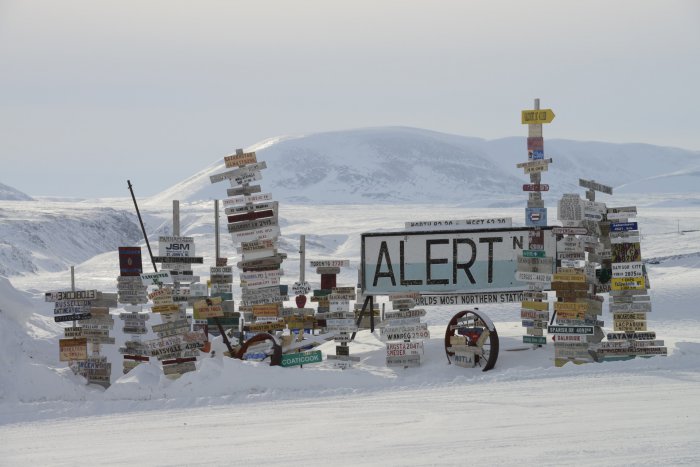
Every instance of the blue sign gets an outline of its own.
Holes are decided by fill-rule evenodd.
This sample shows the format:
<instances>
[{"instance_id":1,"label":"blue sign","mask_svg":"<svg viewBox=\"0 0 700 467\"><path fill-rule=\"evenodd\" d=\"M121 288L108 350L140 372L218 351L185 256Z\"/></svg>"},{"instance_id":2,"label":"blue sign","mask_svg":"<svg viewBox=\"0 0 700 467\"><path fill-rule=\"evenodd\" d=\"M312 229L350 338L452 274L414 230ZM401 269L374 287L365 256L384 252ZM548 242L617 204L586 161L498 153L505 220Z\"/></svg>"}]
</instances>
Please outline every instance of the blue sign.
<instances>
[{"instance_id":1,"label":"blue sign","mask_svg":"<svg viewBox=\"0 0 700 467\"><path fill-rule=\"evenodd\" d=\"M528 151L529 160L540 160L544 159L544 154L543 150L532 150Z\"/></svg>"},{"instance_id":2,"label":"blue sign","mask_svg":"<svg viewBox=\"0 0 700 467\"><path fill-rule=\"evenodd\" d=\"M526 215L525 213L526 221L526 226L531 227L543 227L547 226L547 208L526 208Z\"/></svg>"},{"instance_id":3,"label":"blue sign","mask_svg":"<svg viewBox=\"0 0 700 467\"><path fill-rule=\"evenodd\" d=\"M638 230L638 226L637 222L626 222L622 223L610 223L610 231L613 232L634 231Z\"/></svg>"}]
</instances>

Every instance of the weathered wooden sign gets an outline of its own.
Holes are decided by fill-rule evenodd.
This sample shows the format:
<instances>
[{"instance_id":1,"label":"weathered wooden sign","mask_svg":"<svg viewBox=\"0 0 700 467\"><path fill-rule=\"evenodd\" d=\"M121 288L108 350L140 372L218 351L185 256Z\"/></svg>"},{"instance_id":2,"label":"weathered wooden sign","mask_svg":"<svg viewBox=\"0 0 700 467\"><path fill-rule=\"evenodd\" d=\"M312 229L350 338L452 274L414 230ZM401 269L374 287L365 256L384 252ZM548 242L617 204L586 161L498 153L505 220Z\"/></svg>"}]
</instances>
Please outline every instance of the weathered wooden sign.
<instances>
[{"instance_id":1,"label":"weathered wooden sign","mask_svg":"<svg viewBox=\"0 0 700 467\"><path fill-rule=\"evenodd\" d=\"M172 278L170 272L166 270L167 271L163 271L155 273L142 273L141 276L142 283L145 285L149 285L167 283L172 283Z\"/></svg>"},{"instance_id":2,"label":"weathered wooden sign","mask_svg":"<svg viewBox=\"0 0 700 467\"><path fill-rule=\"evenodd\" d=\"M256 153L254 152L242 152L242 150L239 154L238 151L236 154L224 157L224 163L227 168L238 167L250 164L254 164L257 162Z\"/></svg>"},{"instance_id":3,"label":"weathered wooden sign","mask_svg":"<svg viewBox=\"0 0 700 467\"><path fill-rule=\"evenodd\" d=\"M68 339L59 339L59 361L64 361L87 360L87 338L70 338Z\"/></svg>"},{"instance_id":4,"label":"weathered wooden sign","mask_svg":"<svg viewBox=\"0 0 700 467\"><path fill-rule=\"evenodd\" d=\"M613 194L613 188L609 186L600 184L592 180L579 179L579 186L592 190L597 191L611 195Z\"/></svg>"},{"instance_id":5,"label":"weathered wooden sign","mask_svg":"<svg viewBox=\"0 0 700 467\"><path fill-rule=\"evenodd\" d=\"M550 123L555 117L554 112L550 109L539 109L535 110L523 110L521 113L521 123L524 124L531 124L529 125L538 124Z\"/></svg>"}]
</instances>

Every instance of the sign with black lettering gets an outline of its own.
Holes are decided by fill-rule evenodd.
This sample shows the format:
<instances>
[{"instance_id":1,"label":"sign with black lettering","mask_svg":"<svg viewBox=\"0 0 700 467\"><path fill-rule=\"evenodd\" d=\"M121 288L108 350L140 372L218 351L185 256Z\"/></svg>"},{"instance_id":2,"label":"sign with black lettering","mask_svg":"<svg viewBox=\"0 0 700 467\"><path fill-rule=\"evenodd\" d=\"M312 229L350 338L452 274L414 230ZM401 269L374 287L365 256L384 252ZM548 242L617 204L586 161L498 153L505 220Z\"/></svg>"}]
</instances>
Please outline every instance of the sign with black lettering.
<instances>
[{"instance_id":1,"label":"sign with black lettering","mask_svg":"<svg viewBox=\"0 0 700 467\"><path fill-rule=\"evenodd\" d=\"M401 292L442 293L463 293L486 292L494 290L506 291L523 290L527 288L524 283L516 280L517 258L527 246L529 228L524 228L505 229L461 230L438 232L387 232L362 234L362 288L365 293L378 295ZM549 228L543 228L543 256L554 257L556 252L556 239Z\"/></svg>"}]
</instances>

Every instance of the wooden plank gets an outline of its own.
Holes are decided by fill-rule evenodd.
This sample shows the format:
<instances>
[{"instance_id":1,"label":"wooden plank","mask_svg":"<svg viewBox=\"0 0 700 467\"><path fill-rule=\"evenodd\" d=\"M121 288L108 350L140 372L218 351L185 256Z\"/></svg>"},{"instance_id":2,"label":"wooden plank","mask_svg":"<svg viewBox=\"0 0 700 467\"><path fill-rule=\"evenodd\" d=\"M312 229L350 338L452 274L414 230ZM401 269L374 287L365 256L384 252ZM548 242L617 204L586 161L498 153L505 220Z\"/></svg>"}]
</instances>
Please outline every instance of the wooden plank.
<instances>
[{"instance_id":1,"label":"wooden plank","mask_svg":"<svg viewBox=\"0 0 700 467\"><path fill-rule=\"evenodd\" d=\"M535 109L531 110L523 110L521 113L521 123L530 125L537 124L550 123L555 117L554 112L550 109Z\"/></svg>"}]
</instances>

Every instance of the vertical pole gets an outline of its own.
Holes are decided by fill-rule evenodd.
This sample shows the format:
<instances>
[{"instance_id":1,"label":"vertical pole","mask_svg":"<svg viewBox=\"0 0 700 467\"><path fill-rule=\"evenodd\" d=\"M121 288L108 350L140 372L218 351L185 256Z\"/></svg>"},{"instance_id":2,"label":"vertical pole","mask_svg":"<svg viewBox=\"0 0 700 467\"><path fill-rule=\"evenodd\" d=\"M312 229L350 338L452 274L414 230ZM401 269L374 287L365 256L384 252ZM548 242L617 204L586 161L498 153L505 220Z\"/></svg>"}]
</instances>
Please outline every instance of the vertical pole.
<instances>
[{"instance_id":1,"label":"vertical pole","mask_svg":"<svg viewBox=\"0 0 700 467\"><path fill-rule=\"evenodd\" d=\"M179 200L174 200L172 201L173 209L173 236L180 236L180 225L179 204Z\"/></svg>"},{"instance_id":2,"label":"vertical pole","mask_svg":"<svg viewBox=\"0 0 700 467\"><path fill-rule=\"evenodd\" d=\"M300 235L300 245L299 249L300 259L300 281L302 284L305 280L305 235Z\"/></svg>"},{"instance_id":3,"label":"vertical pole","mask_svg":"<svg viewBox=\"0 0 700 467\"><path fill-rule=\"evenodd\" d=\"M173 236L180 236L180 221L179 200L173 200L172 203L173 215L172 220L173 225L172 228ZM179 292L180 284L177 279L173 279L173 288L175 292Z\"/></svg>"},{"instance_id":4,"label":"vertical pole","mask_svg":"<svg viewBox=\"0 0 700 467\"><path fill-rule=\"evenodd\" d=\"M74 266L71 266L70 268L71 280L71 291L74 292L75 292L75 279ZM77 327L76 326L76 322L77 321L73 320L73 328Z\"/></svg>"},{"instance_id":5,"label":"vertical pole","mask_svg":"<svg viewBox=\"0 0 700 467\"><path fill-rule=\"evenodd\" d=\"M220 244L219 221L219 201L218 199L214 201L215 219L215 258L216 264L218 267L218 260L220 257Z\"/></svg>"},{"instance_id":6,"label":"vertical pole","mask_svg":"<svg viewBox=\"0 0 700 467\"><path fill-rule=\"evenodd\" d=\"M133 190L133 187L130 181L131 180L127 180L128 186L136 211L137 215L147 247L152 263L154 270L154 272L158 272L156 264L153 258L152 250L151 249L142 219Z\"/></svg>"}]
</instances>

